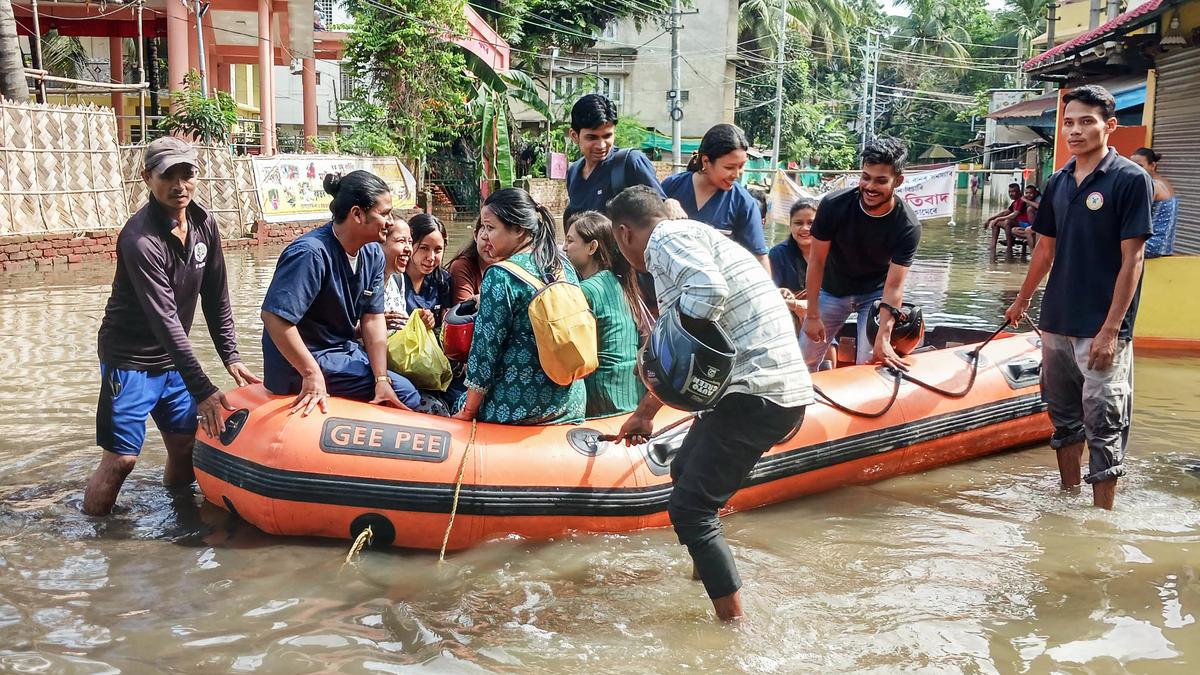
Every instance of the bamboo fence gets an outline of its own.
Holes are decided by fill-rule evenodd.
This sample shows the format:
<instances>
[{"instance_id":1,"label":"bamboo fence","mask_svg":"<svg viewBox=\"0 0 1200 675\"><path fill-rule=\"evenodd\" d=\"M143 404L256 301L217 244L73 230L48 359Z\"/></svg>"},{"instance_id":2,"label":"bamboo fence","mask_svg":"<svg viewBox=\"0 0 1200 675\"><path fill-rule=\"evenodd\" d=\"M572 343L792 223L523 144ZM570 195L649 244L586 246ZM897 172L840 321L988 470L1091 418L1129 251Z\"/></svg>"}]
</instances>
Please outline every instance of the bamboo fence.
<instances>
[{"instance_id":1,"label":"bamboo fence","mask_svg":"<svg viewBox=\"0 0 1200 675\"><path fill-rule=\"evenodd\" d=\"M234 157L228 147L195 146L200 163L194 200L215 216L223 239L236 238L249 236L260 211L249 157ZM121 146L124 189L129 211L134 212L145 204L148 197L148 189L142 178L144 145Z\"/></svg>"},{"instance_id":2,"label":"bamboo fence","mask_svg":"<svg viewBox=\"0 0 1200 675\"><path fill-rule=\"evenodd\" d=\"M115 117L111 109L92 106L61 106L0 100L0 235L35 234L54 232L83 232L123 225L129 214L122 183L121 162Z\"/></svg>"}]
</instances>

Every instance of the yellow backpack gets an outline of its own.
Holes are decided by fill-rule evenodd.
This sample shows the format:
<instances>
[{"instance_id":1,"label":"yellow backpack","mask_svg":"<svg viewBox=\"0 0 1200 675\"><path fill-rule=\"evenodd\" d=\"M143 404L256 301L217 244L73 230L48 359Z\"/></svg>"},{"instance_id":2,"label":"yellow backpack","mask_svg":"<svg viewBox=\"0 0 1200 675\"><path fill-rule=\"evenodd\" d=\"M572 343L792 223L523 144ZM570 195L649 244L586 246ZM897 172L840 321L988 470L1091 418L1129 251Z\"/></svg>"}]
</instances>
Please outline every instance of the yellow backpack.
<instances>
[{"instance_id":1,"label":"yellow backpack","mask_svg":"<svg viewBox=\"0 0 1200 675\"><path fill-rule=\"evenodd\" d=\"M597 330L594 316L580 288L566 280L564 271L560 270L554 283L546 284L518 264L510 261L503 261L496 264L532 287L534 294L527 309L536 342L540 365L550 380L564 387L594 372L598 366Z\"/></svg>"}]
</instances>

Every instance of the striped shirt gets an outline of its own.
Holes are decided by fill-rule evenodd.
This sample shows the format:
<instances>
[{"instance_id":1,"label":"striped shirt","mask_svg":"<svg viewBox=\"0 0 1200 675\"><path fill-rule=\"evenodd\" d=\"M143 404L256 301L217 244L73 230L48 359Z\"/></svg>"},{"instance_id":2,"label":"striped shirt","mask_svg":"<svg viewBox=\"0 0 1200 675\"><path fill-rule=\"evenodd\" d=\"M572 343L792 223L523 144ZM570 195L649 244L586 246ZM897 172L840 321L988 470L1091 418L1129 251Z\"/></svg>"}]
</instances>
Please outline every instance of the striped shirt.
<instances>
[{"instance_id":1,"label":"striped shirt","mask_svg":"<svg viewBox=\"0 0 1200 675\"><path fill-rule=\"evenodd\" d=\"M729 393L743 393L763 397L785 408L807 405L814 401L811 380L798 346L791 314L762 264L737 243L705 224L689 220L659 222L650 238L645 254L647 270L653 275L660 308L666 308L677 302L683 314L717 322L729 333L737 349Z\"/></svg>"}]
</instances>

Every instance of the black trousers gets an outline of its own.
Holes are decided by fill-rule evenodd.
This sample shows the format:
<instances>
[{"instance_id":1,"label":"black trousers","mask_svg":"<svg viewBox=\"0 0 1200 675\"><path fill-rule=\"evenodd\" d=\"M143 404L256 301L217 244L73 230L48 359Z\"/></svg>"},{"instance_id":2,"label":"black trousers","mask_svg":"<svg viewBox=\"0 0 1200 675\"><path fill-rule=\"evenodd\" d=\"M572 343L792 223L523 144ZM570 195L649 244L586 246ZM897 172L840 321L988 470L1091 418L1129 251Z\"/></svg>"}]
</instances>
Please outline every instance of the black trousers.
<instances>
[{"instance_id":1,"label":"black trousers","mask_svg":"<svg viewBox=\"0 0 1200 675\"><path fill-rule=\"evenodd\" d=\"M720 598L736 592L741 585L732 554L722 532L718 512L739 488L762 454L789 434L803 419L805 407L786 408L758 396L735 393L723 397L714 409L693 424L671 466L671 474L674 485L668 506L668 513L680 543L687 546L696 568L710 598Z\"/></svg>"}]
</instances>

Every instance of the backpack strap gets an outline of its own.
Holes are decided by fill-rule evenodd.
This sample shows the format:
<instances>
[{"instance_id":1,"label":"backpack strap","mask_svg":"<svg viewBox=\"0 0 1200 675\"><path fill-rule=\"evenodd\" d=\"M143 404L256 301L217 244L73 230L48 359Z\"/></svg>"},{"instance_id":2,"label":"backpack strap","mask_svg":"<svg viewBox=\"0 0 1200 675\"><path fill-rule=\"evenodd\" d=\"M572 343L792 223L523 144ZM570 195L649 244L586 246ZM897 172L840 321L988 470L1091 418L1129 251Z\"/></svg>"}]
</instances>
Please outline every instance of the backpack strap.
<instances>
[{"instance_id":1,"label":"backpack strap","mask_svg":"<svg viewBox=\"0 0 1200 675\"><path fill-rule=\"evenodd\" d=\"M607 198L612 199L627 187L626 183L627 167L632 149L620 149L614 155L612 159L614 165L610 173L610 193Z\"/></svg>"},{"instance_id":2,"label":"backpack strap","mask_svg":"<svg viewBox=\"0 0 1200 675\"><path fill-rule=\"evenodd\" d=\"M534 289L535 294L544 289L548 285L538 278L523 267L514 262L508 260L504 260L494 264L504 269L514 276L528 284ZM556 277L556 282L566 281L565 271L560 269Z\"/></svg>"}]
</instances>

